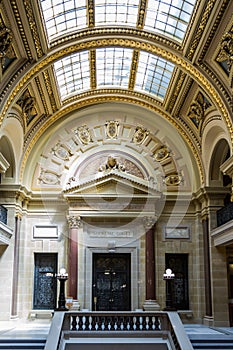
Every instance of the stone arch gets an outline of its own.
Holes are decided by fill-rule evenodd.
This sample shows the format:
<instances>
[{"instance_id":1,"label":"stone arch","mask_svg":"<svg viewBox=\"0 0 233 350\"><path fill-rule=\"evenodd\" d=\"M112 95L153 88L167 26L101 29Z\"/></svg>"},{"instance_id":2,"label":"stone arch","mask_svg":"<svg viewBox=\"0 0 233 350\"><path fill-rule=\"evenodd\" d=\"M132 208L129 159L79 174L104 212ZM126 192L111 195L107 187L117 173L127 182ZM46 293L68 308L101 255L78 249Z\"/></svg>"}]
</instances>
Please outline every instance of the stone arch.
<instances>
[{"instance_id":1,"label":"stone arch","mask_svg":"<svg viewBox=\"0 0 233 350\"><path fill-rule=\"evenodd\" d=\"M6 171L2 177L2 180L4 180L4 178L8 178L8 182L9 180L9 178L14 178L15 176L15 168L16 170L15 163L15 159L13 149L11 143L7 137L6 136L2 136L0 140L0 152L7 161L9 164L9 166Z\"/></svg>"}]
</instances>

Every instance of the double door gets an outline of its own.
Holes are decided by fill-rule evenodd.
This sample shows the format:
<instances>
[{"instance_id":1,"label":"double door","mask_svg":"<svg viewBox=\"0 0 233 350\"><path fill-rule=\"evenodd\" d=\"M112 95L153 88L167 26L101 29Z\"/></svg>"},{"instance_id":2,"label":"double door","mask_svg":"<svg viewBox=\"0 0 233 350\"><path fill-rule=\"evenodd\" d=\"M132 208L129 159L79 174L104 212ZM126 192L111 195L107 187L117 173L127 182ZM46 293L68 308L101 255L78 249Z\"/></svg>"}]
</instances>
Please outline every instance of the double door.
<instances>
[{"instance_id":1,"label":"double door","mask_svg":"<svg viewBox=\"0 0 233 350\"><path fill-rule=\"evenodd\" d=\"M105 254L99 253L101 254L93 254L93 277L92 300L92 309L98 311L127 311L131 310L131 294L130 261L130 254Z\"/></svg>"}]
</instances>

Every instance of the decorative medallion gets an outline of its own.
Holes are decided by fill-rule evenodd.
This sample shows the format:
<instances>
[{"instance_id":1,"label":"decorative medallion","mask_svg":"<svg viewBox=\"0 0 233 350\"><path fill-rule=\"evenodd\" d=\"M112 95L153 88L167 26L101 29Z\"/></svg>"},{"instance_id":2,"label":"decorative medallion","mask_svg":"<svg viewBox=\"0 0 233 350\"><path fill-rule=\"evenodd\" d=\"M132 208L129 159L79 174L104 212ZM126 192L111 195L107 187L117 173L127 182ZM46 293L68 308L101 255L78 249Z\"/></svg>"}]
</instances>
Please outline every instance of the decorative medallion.
<instances>
[{"instance_id":1,"label":"decorative medallion","mask_svg":"<svg viewBox=\"0 0 233 350\"><path fill-rule=\"evenodd\" d=\"M118 121L108 121L105 123L106 133L107 137L111 139L116 139L118 135L118 131L119 125Z\"/></svg>"},{"instance_id":2,"label":"decorative medallion","mask_svg":"<svg viewBox=\"0 0 233 350\"><path fill-rule=\"evenodd\" d=\"M141 144L145 139L146 137L149 133L146 129L140 126L137 126L134 133L132 140L133 142L137 144Z\"/></svg>"},{"instance_id":3,"label":"decorative medallion","mask_svg":"<svg viewBox=\"0 0 233 350\"><path fill-rule=\"evenodd\" d=\"M56 173L52 171L48 170L41 169L41 171L40 175L38 179L40 182L41 183L48 185L56 185L60 184L60 176L62 175L59 175Z\"/></svg>"},{"instance_id":4,"label":"decorative medallion","mask_svg":"<svg viewBox=\"0 0 233 350\"><path fill-rule=\"evenodd\" d=\"M169 158L167 157L171 154L170 153L166 146L161 146L160 148L155 151L154 155L154 159L159 162L163 161L164 159Z\"/></svg>"},{"instance_id":5,"label":"decorative medallion","mask_svg":"<svg viewBox=\"0 0 233 350\"><path fill-rule=\"evenodd\" d=\"M79 138L81 142L85 145L90 144L88 143L92 142L91 134L89 128L88 129L87 125L83 125L78 128L77 129L75 132Z\"/></svg>"},{"instance_id":6,"label":"decorative medallion","mask_svg":"<svg viewBox=\"0 0 233 350\"><path fill-rule=\"evenodd\" d=\"M70 156L72 156L73 155L71 151L67 146L63 144L57 143L53 149L52 148L52 153L57 157L65 161L69 160Z\"/></svg>"},{"instance_id":7,"label":"decorative medallion","mask_svg":"<svg viewBox=\"0 0 233 350\"><path fill-rule=\"evenodd\" d=\"M180 174L175 173L173 174L171 174L165 177L165 184L168 186L178 186L183 180L182 176L178 175Z\"/></svg>"}]
</instances>

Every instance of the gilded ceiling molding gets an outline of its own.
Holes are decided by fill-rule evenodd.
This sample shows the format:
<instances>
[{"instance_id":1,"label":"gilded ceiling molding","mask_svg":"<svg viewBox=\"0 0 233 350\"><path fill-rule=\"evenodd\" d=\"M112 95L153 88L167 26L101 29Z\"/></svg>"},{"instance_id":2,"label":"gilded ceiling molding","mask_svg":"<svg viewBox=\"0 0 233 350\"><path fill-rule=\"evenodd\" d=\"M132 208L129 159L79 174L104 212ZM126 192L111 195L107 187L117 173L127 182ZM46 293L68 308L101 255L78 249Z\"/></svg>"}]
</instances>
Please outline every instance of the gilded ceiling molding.
<instances>
[{"instance_id":1,"label":"gilded ceiling molding","mask_svg":"<svg viewBox=\"0 0 233 350\"><path fill-rule=\"evenodd\" d=\"M20 15L17 4L19 2L16 0L11 0L11 6L14 13L14 17L15 17L18 27L19 32L22 40L23 41L26 52L29 59L30 60L31 60L32 62L33 58L26 36Z\"/></svg>"},{"instance_id":2,"label":"gilded ceiling molding","mask_svg":"<svg viewBox=\"0 0 233 350\"><path fill-rule=\"evenodd\" d=\"M199 58L198 57L198 62L200 66L201 70L202 68L206 73L213 81L218 87L225 98L228 102L230 107L233 108L233 106L232 95L228 93L228 92L223 85L216 74L212 71L209 68L205 63L205 57L208 51L216 33L218 30L219 24L224 16L224 14L227 10L227 8L229 5L229 0L224 0L221 8L219 11L216 19L214 23L211 28L211 31L209 35L203 48Z\"/></svg>"},{"instance_id":3,"label":"gilded ceiling molding","mask_svg":"<svg viewBox=\"0 0 233 350\"><path fill-rule=\"evenodd\" d=\"M231 139L233 144L233 129L231 120L220 96L212 85L203 74L201 74L197 68L191 65L189 61L171 52L152 43L139 41L137 38L126 39L121 37L122 38L101 38L72 45L59 50L46 57L32 67L18 83L8 98L2 111L0 119L1 124L4 117L5 117L10 106L13 102L15 98L19 93L29 82L32 79L42 70L46 68L57 60L69 54L83 50L90 50L94 48L113 46L118 46L136 49L137 50L143 50L159 56L175 64L193 77L203 88L216 104L220 111L224 119L229 130ZM155 99L153 103L157 102Z\"/></svg>"},{"instance_id":4,"label":"gilded ceiling molding","mask_svg":"<svg viewBox=\"0 0 233 350\"><path fill-rule=\"evenodd\" d=\"M75 33L69 34L64 37L58 39L50 44L50 48L54 49L67 43L85 39L90 40L94 37L101 37L106 36L106 38L119 36L124 37L128 36L129 38L136 37L146 41L150 40L159 44L164 45L176 51L181 51L181 45L176 42L158 34L149 32L134 28L129 28L125 27L111 28L86 28Z\"/></svg>"},{"instance_id":5,"label":"gilded ceiling molding","mask_svg":"<svg viewBox=\"0 0 233 350\"><path fill-rule=\"evenodd\" d=\"M28 19L29 24L33 38L37 53L39 59L40 58L44 55L42 48L36 24L35 18L34 16L32 7L31 2L30 0L24 0L25 9Z\"/></svg>"},{"instance_id":6,"label":"gilded ceiling molding","mask_svg":"<svg viewBox=\"0 0 233 350\"><path fill-rule=\"evenodd\" d=\"M96 58L96 50L90 50L90 62L89 60L90 64L90 83L91 89L95 89L96 87L96 70L95 66Z\"/></svg>"},{"instance_id":7,"label":"gilded ceiling molding","mask_svg":"<svg viewBox=\"0 0 233 350\"><path fill-rule=\"evenodd\" d=\"M201 20L198 28L191 46L189 49L188 53L187 58L191 61L196 51L196 49L199 43L205 29L210 16L214 6L216 2L216 0L209 0L206 6L205 5L205 10L201 17Z\"/></svg>"},{"instance_id":8,"label":"gilded ceiling molding","mask_svg":"<svg viewBox=\"0 0 233 350\"><path fill-rule=\"evenodd\" d=\"M132 90L133 90L134 86L135 86L136 76L138 64L139 56L139 52L138 50L134 50L133 53L131 68L130 70L131 74L130 78L129 79L129 89Z\"/></svg>"},{"instance_id":9,"label":"gilded ceiling molding","mask_svg":"<svg viewBox=\"0 0 233 350\"><path fill-rule=\"evenodd\" d=\"M143 28L145 20L145 16L147 4L148 0L140 0L138 14L137 28Z\"/></svg>"},{"instance_id":10,"label":"gilded ceiling molding","mask_svg":"<svg viewBox=\"0 0 233 350\"><path fill-rule=\"evenodd\" d=\"M43 72L43 76L46 87L46 89L49 95L50 102L52 109L53 112L56 112L58 108L57 107L57 106L53 91L53 87L51 83L51 81L48 70L44 70ZM45 99L43 99L43 104L47 115L48 114L49 116L49 111ZM44 94L42 91L42 89L40 89L40 96L44 96Z\"/></svg>"},{"instance_id":11,"label":"gilded ceiling molding","mask_svg":"<svg viewBox=\"0 0 233 350\"><path fill-rule=\"evenodd\" d=\"M168 108L167 106L167 110L170 114L171 113L173 109L178 96L181 91L182 86L187 75L185 72L179 72L179 74L176 85L175 86L172 93L172 97L170 98Z\"/></svg>"},{"instance_id":12,"label":"gilded ceiling molding","mask_svg":"<svg viewBox=\"0 0 233 350\"><path fill-rule=\"evenodd\" d=\"M39 77L36 77L35 80L37 87L37 88L39 92L40 98L42 102L46 114L49 115L49 112L46 102L43 91Z\"/></svg>"},{"instance_id":13,"label":"gilded ceiling molding","mask_svg":"<svg viewBox=\"0 0 233 350\"><path fill-rule=\"evenodd\" d=\"M22 162L20 173L20 178L22 181L23 173L27 159L33 147L37 141L49 127L63 116L68 114L75 110L79 110L85 107L93 105L97 103L112 102L128 103L140 106L153 112L159 114L167 120L170 124L174 126L189 146L196 160L200 175L200 180L203 185L205 181L205 174L204 167L200 156L200 152L190 137L190 136L180 125L178 122L163 110L158 108L158 106L153 103L148 103L150 102L140 100L136 98L130 97L125 94L125 91L123 91L121 96L117 96L114 92L111 96L107 95L103 96L103 95L92 97L88 99L79 100L72 104L66 106L53 115L38 129L36 134L31 139L29 143L28 141L28 146L25 150L24 156Z\"/></svg>"},{"instance_id":14,"label":"gilded ceiling molding","mask_svg":"<svg viewBox=\"0 0 233 350\"><path fill-rule=\"evenodd\" d=\"M87 3L87 11L88 25L89 27L93 27L95 25L94 8L94 0L88 0Z\"/></svg>"}]
</instances>

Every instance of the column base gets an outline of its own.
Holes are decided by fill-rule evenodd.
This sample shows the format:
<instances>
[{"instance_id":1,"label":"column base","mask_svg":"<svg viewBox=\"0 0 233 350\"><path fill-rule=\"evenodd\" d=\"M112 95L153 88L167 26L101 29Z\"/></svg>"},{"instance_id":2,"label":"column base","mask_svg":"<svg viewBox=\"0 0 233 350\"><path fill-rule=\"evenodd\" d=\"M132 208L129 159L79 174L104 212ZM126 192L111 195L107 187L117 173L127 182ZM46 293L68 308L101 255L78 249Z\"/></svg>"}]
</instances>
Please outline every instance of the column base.
<instances>
[{"instance_id":1,"label":"column base","mask_svg":"<svg viewBox=\"0 0 233 350\"><path fill-rule=\"evenodd\" d=\"M210 327L214 325L214 320L212 316L205 316L203 319L203 323L205 326L209 326Z\"/></svg>"},{"instance_id":2,"label":"column base","mask_svg":"<svg viewBox=\"0 0 233 350\"><path fill-rule=\"evenodd\" d=\"M146 311L159 311L161 308L157 301L155 300L145 300L144 304L143 305L143 310Z\"/></svg>"}]
</instances>

